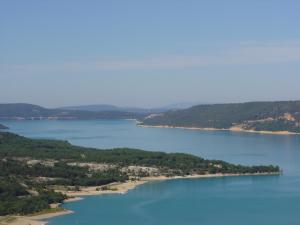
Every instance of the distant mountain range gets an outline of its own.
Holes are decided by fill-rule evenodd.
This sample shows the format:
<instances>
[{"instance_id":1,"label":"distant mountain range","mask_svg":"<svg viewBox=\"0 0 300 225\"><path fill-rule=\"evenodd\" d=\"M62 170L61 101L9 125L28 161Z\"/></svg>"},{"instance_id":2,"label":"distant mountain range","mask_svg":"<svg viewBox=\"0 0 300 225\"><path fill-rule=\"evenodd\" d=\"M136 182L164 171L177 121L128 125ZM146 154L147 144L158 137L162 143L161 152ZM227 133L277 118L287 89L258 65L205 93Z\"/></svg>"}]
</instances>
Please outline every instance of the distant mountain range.
<instances>
[{"instance_id":1,"label":"distant mountain range","mask_svg":"<svg viewBox=\"0 0 300 225\"><path fill-rule=\"evenodd\" d=\"M93 112L112 111L126 112L137 113L147 114L154 113L158 113L165 112L169 110L174 110L188 108L196 104L188 103L175 103L177 104L173 104L161 107L152 108L148 108L128 107L121 107L113 105L105 104L90 105L74 106L62 107L58 109L68 110L72 110L87 111Z\"/></svg>"},{"instance_id":2,"label":"distant mountain range","mask_svg":"<svg viewBox=\"0 0 300 225\"><path fill-rule=\"evenodd\" d=\"M120 107L112 105L101 104L97 105L75 106L64 107L51 109L43 107L37 105L22 103L12 103L8 104L0 104L0 119L62 119L142 119L146 116L153 113L159 113L164 112L171 109L179 109L183 107L182 103L177 105L172 105L160 108L147 109L134 107Z\"/></svg>"},{"instance_id":3,"label":"distant mountain range","mask_svg":"<svg viewBox=\"0 0 300 225\"><path fill-rule=\"evenodd\" d=\"M300 133L300 101L280 101L276 102L252 102L246 103L224 104L202 105L198 105L187 109L170 111L163 113L148 115L141 123L143 125L176 127L199 128L229 129L239 131L284 131Z\"/></svg>"},{"instance_id":4,"label":"distant mountain range","mask_svg":"<svg viewBox=\"0 0 300 225\"><path fill-rule=\"evenodd\" d=\"M75 110L61 109L63 108L57 109L50 109L35 105L22 103L16 103L12 104L0 104L0 119L26 119L24 120L33 119L92 119L139 119L143 118L147 114L141 113L127 112L114 110L100 111L93 111Z\"/></svg>"},{"instance_id":5,"label":"distant mountain range","mask_svg":"<svg viewBox=\"0 0 300 225\"><path fill-rule=\"evenodd\" d=\"M92 105L74 106L62 107L58 109L68 110L72 110L72 111L76 110L83 111L95 112L112 111L124 112L139 113L147 114L148 113L157 113L167 111L164 109L158 108L152 109L148 109L133 107L120 107L112 105L102 104L98 104L100 105Z\"/></svg>"}]
</instances>

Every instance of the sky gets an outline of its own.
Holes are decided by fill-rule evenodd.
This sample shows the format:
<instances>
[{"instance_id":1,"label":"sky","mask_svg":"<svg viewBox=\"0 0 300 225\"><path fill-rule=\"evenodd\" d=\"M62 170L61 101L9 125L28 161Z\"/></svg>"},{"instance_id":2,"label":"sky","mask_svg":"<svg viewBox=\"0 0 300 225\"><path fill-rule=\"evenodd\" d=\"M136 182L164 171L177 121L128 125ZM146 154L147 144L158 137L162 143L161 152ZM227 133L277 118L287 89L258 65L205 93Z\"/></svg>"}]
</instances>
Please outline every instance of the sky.
<instances>
[{"instance_id":1,"label":"sky","mask_svg":"<svg viewBox=\"0 0 300 225\"><path fill-rule=\"evenodd\" d=\"M71 105L110 104L122 106L155 107L177 103L213 103L282 100L300 100L300 0L168 0L90 0L86 1L78 0L0 0L0 103L21 102L37 104L48 107L54 107Z\"/></svg>"}]
</instances>

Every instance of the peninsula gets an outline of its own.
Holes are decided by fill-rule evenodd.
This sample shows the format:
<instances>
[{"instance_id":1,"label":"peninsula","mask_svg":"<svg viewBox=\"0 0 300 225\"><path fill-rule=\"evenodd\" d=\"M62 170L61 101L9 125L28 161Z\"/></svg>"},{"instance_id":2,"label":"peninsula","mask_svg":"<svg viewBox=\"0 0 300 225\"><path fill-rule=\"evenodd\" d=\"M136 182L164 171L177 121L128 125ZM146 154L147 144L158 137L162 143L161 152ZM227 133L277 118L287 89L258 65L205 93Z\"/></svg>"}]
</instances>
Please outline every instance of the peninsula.
<instances>
[{"instance_id":1,"label":"peninsula","mask_svg":"<svg viewBox=\"0 0 300 225\"><path fill-rule=\"evenodd\" d=\"M279 166L248 166L236 165L219 160L207 160L190 154L155 152L124 148L105 150L81 147L72 145L66 141L30 139L8 132L0 132L0 216L15 215L25 215L42 212L51 212L54 205L57 213L57 206L69 197L110 193L124 193L135 186L152 180L182 178L192 178L249 175L261 175L280 174Z\"/></svg>"}]
</instances>

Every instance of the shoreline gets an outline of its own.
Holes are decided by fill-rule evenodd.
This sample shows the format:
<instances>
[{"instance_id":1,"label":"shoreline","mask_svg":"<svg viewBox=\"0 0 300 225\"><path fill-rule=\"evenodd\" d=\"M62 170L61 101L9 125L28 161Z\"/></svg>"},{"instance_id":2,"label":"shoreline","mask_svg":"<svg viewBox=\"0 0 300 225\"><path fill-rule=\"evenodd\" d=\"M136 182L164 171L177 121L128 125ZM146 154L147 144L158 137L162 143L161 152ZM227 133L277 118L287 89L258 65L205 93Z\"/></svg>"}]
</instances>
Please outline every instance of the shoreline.
<instances>
[{"instance_id":1,"label":"shoreline","mask_svg":"<svg viewBox=\"0 0 300 225\"><path fill-rule=\"evenodd\" d=\"M229 177L248 176L271 176L280 175L280 172L276 173L259 173L233 174L205 174L201 175L199 174L183 176L178 176L168 177L164 176L148 177L142 178L136 181L127 181L123 183L116 183L108 185L111 189L109 190L98 190L99 186L88 187L84 187L79 191L59 191L67 195L69 197L61 204L83 200L85 196L93 196L111 194L125 194L129 191L143 184L151 182L172 180L183 179L196 179L219 178ZM47 219L59 216L67 215L75 212L61 208L59 204L56 208L61 209L61 211L46 213L42 213L37 215L27 216L9 216L14 219L13 221L5 222L0 221L0 225L44 225L48 224Z\"/></svg>"},{"instance_id":2,"label":"shoreline","mask_svg":"<svg viewBox=\"0 0 300 225\"><path fill-rule=\"evenodd\" d=\"M83 187L80 191L59 191L61 192L71 198L64 201L66 202L81 201L86 196L106 195L109 194L125 194L129 191L139 186L150 182L161 181L173 180L184 179L194 179L217 178L229 177L248 176L270 176L281 175L281 172L274 172L272 173L256 173L234 174L223 174L219 173L215 174L206 174L200 175L200 174L181 176L171 176L173 177L159 176L145 177L135 181L128 181L121 183L114 183L107 186L113 189L109 190L97 190L100 186Z\"/></svg>"},{"instance_id":3,"label":"shoreline","mask_svg":"<svg viewBox=\"0 0 300 225\"><path fill-rule=\"evenodd\" d=\"M249 133L260 134L279 135L300 135L300 133L296 132L284 131L270 131L264 130L260 131L254 130L246 130L239 127L221 128L214 128L206 127L208 128L192 127L179 126L161 125L145 125L140 123L142 122L137 119L122 119L120 120L134 121L138 127L149 128L159 128L180 129L191 130L210 131L227 131L239 133ZM0 129L0 131L5 131L9 130L9 128L7 129ZM11 119L14 121L18 121L20 120ZM47 120L51 120L49 119L44 119ZM0 121L2 121L1 118ZM27 120L26 118L25 121Z\"/></svg>"},{"instance_id":4,"label":"shoreline","mask_svg":"<svg viewBox=\"0 0 300 225\"><path fill-rule=\"evenodd\" d=\"M61 211L44 213L38 214L37 212L37 215L21 216L7 216L7 217L0 220L0 225L45 225L48 223L47 219L59 216L62 216L74 213L73 211L64 209L59 207L56 209L61 209Z\"/></svg>"},{"instance_id":5,"label":"shoreline","mask_svg":"<svg viewBox=\"0 0 300 225\"><path fill-rule=\"evenodd\" d=\"M148 128L160 128L179 129L193 130L210 131L226 131L244 133L252 133L261 134L280 135L300 135L300 133L293 132L287 131L261 131L251 130L247 130L240 128L235 127L227 128L208 128L190 127L178 126L160 125L145 125L137 123L138 128L139 127Z\"/></svg>"}]
</instances>

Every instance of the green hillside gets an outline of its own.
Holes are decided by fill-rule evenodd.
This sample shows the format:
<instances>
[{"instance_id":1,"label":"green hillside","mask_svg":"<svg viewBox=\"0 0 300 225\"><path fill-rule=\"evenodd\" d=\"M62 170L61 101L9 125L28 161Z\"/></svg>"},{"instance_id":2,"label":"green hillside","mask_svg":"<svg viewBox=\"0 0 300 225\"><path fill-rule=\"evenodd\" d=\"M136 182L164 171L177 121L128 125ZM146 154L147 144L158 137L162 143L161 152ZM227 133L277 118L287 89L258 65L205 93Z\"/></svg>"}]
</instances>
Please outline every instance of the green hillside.
<instances>
[{"instance_id":1,"label":"green hillside","mask_svg":"<svg viewBox=\"0 0 300 225\"><path fill-rule=\"evenodd\" d=\"M170 111L161 114L151 115L142 120L140 124L147 125L155 125L153 126L162 125L184 127L213 128L224 129L235 127L247 130L266 131L281 131L300 132L300 101L282 101L280 102L253 102L245 103L225 104L203 105L194 106L188 109L172 111Z\"/></svg>"}]
</instances>

